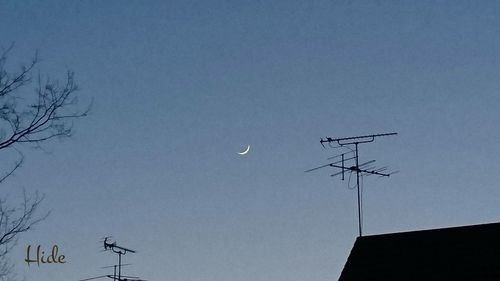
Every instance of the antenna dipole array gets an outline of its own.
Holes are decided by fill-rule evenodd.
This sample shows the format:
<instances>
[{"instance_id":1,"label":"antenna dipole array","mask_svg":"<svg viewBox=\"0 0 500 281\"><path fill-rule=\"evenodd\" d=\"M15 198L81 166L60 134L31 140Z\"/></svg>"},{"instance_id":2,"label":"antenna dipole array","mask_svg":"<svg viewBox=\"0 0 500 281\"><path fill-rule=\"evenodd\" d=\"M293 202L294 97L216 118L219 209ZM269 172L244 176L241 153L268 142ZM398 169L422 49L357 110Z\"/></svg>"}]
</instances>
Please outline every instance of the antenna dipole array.
<instances>
[{"instance_id":1,"label":"antenna dipole array","mask_svg":"<svg viewBox=\"0 0 500 281\"><path fill-rule=\"evenodd\" d=\"M103 275L95 277L79 280L80 281L85 281L102 278L106 277L114 280L115 281L146 281L138 277L132 276L125 276L121 274L121 268L131 264L122 264L121 259L122 261L122 255L129 253L136 253L136 251L120 246L118 246L116 242L110 242L108 241L110 237L104 237L104 241L100 241L104 243L104 251L110 251L118 255L118 265L106 266L101 268L110 268L110 267L114 268L113 275Z\"/></svg>"},{"instance_id":2,"label":"antenna dipole array","mask_svg":"<svg viewBox=\"0 0 500 281\"><path fill-rule=\"evenodd\" d=\"M331 157L329 159L339 158L341 159L330 163L307 170L304 172L309 172L327 167L332 167L341 170L331 175L333 177L341 174L344 181L346 172L351 173L356 172L356 181L358 213L358 220L359 236L362 236L362 219L361 215L362 211L362 200L360 188L360 176L367 175L377 175L381 177L388 177L395 172L386 173L387 167L378 168L371 166L376 160L372 160L359 164L359 153L358 148L359 144L368 143L373 142L378 137L397 135L397 133L384 133L382 134L378 134L358 136L353 137L335 138L327 137L320 140L321 145L325 148L325 143L329 144L333 149L332 144L336 143L339 147L346 147L350 149L350 152ZM354 165L347 165L350 161L354 161ZM348 147L354 145L354 150ZM349 157L351 153L354 153L354 156Z\"/></svg>"}]
</instances>

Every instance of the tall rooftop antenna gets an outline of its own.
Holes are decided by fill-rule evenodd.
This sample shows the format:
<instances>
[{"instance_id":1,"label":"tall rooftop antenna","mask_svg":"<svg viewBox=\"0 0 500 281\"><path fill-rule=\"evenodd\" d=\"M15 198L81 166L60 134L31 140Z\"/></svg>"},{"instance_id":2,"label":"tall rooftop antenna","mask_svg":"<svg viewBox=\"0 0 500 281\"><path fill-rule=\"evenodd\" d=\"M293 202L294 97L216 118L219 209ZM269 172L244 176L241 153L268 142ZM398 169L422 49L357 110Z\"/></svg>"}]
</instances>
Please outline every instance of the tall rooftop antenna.
<instances>
[{"instance_id":1,"label":"tall rooftop antenna","mask_svg":"<svg viewBox=\"0 0 500 281\"><path fill-rule=\"evenodd\" d=\"M327 143L331 148L334 143L338 144L337 148L347 147L352 152L345 153L329 158L330 159L341 157L339 158L341 159L324 165L307 170L304 172L308 172L326 167L333 167L341 170L331 175L332 176L342 175L342 180L344 180L345 172L349 172L351 175L354 171L356 175L357 203L358 207L358 220L359 236L362 236L362 219L361 215L362 211L362 199L360 189L360 176L367 175L377 175L381 177L387 177L397 172L385 173L386 167L377 168L370 165L376 161L373 160L360 164L359 163L358 145L360 144L373 142L377 137L396 135L398 133L385 133L379 134L357 136L353 137L337 138L326 137L325 139L320 140L321 145L326 148L324 144ZM345 164L350 161L354 161L354 165L350 166ZM351 153L354 153L354 156L345 158ZM349 147L354 145L354 151Z\"/></svg>"}]
</instances>

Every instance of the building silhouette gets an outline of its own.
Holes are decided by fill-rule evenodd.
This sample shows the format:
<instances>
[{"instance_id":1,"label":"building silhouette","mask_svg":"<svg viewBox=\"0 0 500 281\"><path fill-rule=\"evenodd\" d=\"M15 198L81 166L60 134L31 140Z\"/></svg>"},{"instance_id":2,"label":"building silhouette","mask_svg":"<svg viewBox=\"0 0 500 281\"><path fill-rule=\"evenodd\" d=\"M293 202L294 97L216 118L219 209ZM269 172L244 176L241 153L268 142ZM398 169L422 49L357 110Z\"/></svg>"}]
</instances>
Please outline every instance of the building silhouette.
<instances>
[{"instance_id":1,"label":"building silhouette","mask_svg":"<svg viewBox=\"0 0 500 281\"><path fill-rule=\"evenodd\" d=\"M451 280L490 281L500 280L500 223L486 224L417 231L366 236L357 238L338 281L389 281L438 280L442 281Z\"/></svg>"}]
</instances>

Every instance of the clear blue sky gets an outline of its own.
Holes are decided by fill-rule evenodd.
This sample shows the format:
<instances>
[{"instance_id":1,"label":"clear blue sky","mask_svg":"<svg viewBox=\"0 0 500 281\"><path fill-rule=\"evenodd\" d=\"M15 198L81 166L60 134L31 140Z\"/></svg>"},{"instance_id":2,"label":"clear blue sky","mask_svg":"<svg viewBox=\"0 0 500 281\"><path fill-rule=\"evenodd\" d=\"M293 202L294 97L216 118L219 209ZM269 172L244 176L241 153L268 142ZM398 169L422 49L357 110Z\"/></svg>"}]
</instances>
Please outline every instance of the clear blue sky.
<instances>
[{"instance_id":1,"label":"clear blue sky","mask_svg":"<svg viewBox=\"0 0 500 281\"><path fill-rule=\"evenodd\" d=\"M22 238L11 256L19 276L32 280L75 280L110 273L98 267L114 264L115 256L100 252L99 238L112 234L120 244L136 249L138 254L124 256L124 262L135 264L124 271L151 281L318 281L337 280L357 234L356 193L338 179L329 178L329 169L305 174L303 170L325 163L336 151L323 149L318 142L322 136L336 137L397 131L399 136L383 138L361 148L361 161L375 159L379 165L402 171L390 179L366 178L364 189L364 233L371 234L500 221L498 174L500 170L500 71L500 3L493 1L58 1L0 1L1 46L16 42L9 59L13 67L27 61L37 49L43 61L39 71L61 79L68 67L76 72L82 103L95 99L90 117L77 121L75 138L46 145L45 151L29 150L24 167L1 186L0 194L18 198L22 189L46 193L43 210L52 210L52 216ZM45 249L56 243L68 261L65 265L26 266L23 261L27 244L41 244ZM251 144L250 153L244 157L235 154Z\"/></svg>"}]
</instances>

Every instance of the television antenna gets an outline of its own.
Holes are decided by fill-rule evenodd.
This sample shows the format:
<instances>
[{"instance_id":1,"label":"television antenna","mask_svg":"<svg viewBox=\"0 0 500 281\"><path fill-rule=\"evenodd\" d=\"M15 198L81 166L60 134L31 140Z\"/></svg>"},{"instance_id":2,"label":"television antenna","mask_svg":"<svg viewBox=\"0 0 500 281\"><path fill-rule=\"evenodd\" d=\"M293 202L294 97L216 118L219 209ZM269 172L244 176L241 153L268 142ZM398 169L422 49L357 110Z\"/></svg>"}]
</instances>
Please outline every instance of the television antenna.
<instances>
[{"instance_id":1,"label":"television antenna","mask_svg":"<svg viewBox=\"0 0 500 281\"><path fill-rule=\"evenodd\" d=\"M118 264L109 266L101 267L103 269L112 267L114 270L113 275L104 275L78 280L81 281L86 281L103 278L109 278L115 281L148 281L143 279L139 279L139 277L122 275L121 272L121 268L125 266L132 265L130 264L122 264L121 259L122 261L122 255L129 253L136 253L136 251L131 249L120 246L118 246L116 242L111 242L108 240L112 237L108 236L102 240L104 248L104 251L110 251L118 255Z\"/></svg>"},{"instance_id":2,"label":"television antenna","mask_svg":"<svg viewBox=\"0 0 500 281\"><path fill-rule=\"evenodd\" d=\"M345 173L348 172L349 176L356 172L356 186L357 194L358 216L358 222L359 236L362 237L362 198L360 188L360 178L364 175L370 176L371 175L377 175L380 177L387 177L399 171L391 172L386 172L388 167L377 168L371 165L376 161L372 160L359 164L359 153L358 148L359 144L369 143L374 141L378 137L397 135L397 133L393 133L388 133L368 135L358 136L353 137L335 138L327 137L320 140L321 145L325 148L325 143L334 148L348 148L351 152L344 153L328 158L329 159L340 159L321 166L316 167L305 171L305 172L309 172L327 167L331 167L339 169L341 170L331 175L332 177L341 175L343 181L345 178ZM334 147L331 145L336 143L338 146ZM353 165L347 165L351 162L354 162ZM350 148L354 145L354 149Z\"/></svg>"}]
</instances>

